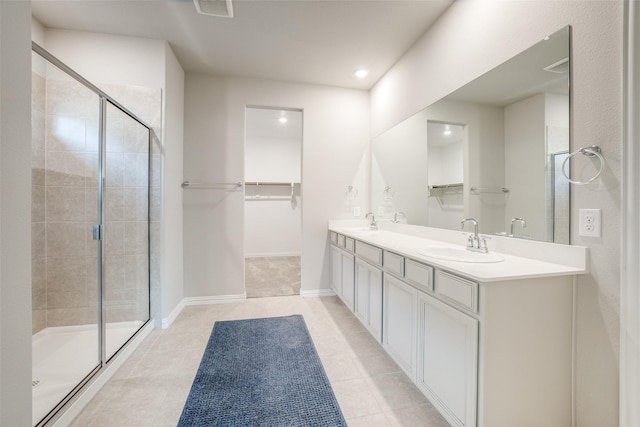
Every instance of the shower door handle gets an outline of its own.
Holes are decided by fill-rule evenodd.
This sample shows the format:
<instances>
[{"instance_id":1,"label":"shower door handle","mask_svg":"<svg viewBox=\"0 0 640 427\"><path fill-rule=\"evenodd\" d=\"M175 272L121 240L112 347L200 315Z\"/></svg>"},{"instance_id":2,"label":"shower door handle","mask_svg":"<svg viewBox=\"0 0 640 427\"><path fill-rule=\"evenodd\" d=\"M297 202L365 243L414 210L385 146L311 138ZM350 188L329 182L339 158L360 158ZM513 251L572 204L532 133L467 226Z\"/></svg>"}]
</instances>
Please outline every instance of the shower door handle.
<instances>
[{"instance_id":1,"label":"shower door handle","mask_svg":"<svg viewBox=\"0 0 640 427\"><path fill-rule=\"evenodd\" d=\"M98 224L94 224L93 227L93 240L101 240L101 234L102 236L101 230L101 226Z\"/></svg>"}]
</instances>

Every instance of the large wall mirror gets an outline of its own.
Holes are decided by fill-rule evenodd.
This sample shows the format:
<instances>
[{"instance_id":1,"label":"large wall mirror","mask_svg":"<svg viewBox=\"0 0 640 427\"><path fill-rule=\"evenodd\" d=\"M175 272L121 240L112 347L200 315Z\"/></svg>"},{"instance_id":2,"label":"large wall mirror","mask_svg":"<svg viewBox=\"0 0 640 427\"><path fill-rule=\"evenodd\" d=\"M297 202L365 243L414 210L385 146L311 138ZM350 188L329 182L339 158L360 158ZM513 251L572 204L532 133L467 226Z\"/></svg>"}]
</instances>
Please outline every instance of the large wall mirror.
<instances>
[{"instance_id":1,"label":"large wall mirror","mask_svg":"<svg viewBox=\"0 0 640 427\"><path fill-rule=\"evenodd\" d=\"M471 217L478 219L480 232L569 244L569 184L560 169L569 152L569 102L570 28L566 26L528 49L375 138L372 147L372 211L381 219L401 219L411 224L458 230L461 219Z\"/></svg>"}]
</instances>

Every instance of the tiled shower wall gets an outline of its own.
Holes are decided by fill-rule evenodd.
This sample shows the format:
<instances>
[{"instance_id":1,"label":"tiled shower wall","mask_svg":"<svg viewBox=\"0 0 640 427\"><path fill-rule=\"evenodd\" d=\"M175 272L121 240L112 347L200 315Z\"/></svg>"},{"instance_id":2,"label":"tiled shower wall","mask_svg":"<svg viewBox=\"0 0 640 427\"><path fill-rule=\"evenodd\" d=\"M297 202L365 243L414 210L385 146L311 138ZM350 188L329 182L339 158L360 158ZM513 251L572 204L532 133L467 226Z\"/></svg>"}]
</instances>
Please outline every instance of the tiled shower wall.
<instances>
[{"instance_id":1,"label":"tiled shower wall","mask_svg":"<svg viewBox=\"0 0 640 427\"><path fill-rule=\"evenodd\" d=\"M33 73L32 250L33 332L52 326L95 324L98 319L97 273L97 244L92 238L92 225L97 222L98 126L99 97L75 81L46 79ZM148 316L148 228L147 191L149 155L147 149L146 129L110 105L107 111L107 164L105 184L104 262L105 314L107 322L145 320ZM105 86L101 88L156 128L160 128L161 90L136 87ZM159 178L160 156L158 139L152 146L151 226L157 233L159 217ZM152 236L152 245L157 245L158 239ZM152 255L156 258L157 251L152 247ZM159 276L152 271L152 278Z\"/></svg>"},{"instance_id":2,"label":"tiled shower wall","mask_svg":"<svg viewBox=\"0 0 640 427\"><path fill-rule=\"evenodd\" d=\"M46 88L45 79L36 73L32 73L32 211L31 215L32 227L32 329L34 334L46 327L46 278L45 211L44 207L45 195L45 92Z\"/></svg>"}]
</instances>

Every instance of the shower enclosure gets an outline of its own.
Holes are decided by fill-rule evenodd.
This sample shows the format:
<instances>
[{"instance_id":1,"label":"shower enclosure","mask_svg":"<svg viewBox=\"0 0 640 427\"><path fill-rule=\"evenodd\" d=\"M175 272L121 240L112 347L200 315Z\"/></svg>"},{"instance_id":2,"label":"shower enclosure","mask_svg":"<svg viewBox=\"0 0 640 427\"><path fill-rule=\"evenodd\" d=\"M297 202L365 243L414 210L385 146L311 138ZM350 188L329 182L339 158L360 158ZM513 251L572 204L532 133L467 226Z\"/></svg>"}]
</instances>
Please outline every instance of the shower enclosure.
<instances>
[{"instance_id":1,"label":"shower enclosure","mask_svg":"<svg viewBox=\"0 0 640 427\"><path fill-rule=\"evenodd\" d=\"M43 424L53 417L150 319L149 255L149 196L150 128L113 99L34 44L32 57L32 217L33 397L33 425Z\"/></svg>"}]
</instances>

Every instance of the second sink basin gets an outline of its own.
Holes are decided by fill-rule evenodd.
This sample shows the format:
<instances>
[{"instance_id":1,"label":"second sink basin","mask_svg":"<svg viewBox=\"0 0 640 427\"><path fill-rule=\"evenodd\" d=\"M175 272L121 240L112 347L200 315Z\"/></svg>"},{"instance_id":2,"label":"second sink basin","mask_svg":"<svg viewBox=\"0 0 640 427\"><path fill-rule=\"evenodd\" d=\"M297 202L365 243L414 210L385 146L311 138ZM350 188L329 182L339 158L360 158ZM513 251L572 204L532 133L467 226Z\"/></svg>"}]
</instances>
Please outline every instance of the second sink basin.
<instances>
[{"instance_id":1,"label":"second sink basin","mask_svg":"<svg viewBox=\"0 0 640 427\"><path fill-rule=\"evenodd\" d=\"M492 263L504 261L504 257L494 253L482 253L469 251L464 248L444 247L435 246L433 247L428 247L418 251L418 254L428 257L450 261L473 263Z\"/></svg>"}]
</instances>

